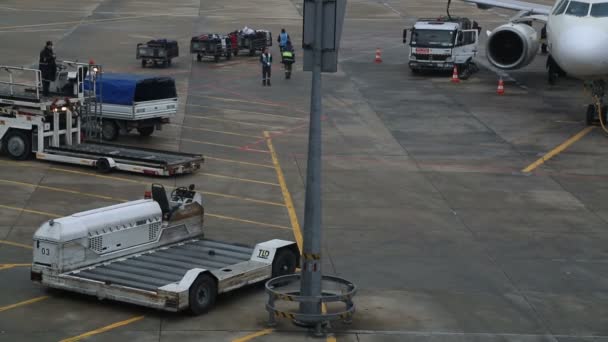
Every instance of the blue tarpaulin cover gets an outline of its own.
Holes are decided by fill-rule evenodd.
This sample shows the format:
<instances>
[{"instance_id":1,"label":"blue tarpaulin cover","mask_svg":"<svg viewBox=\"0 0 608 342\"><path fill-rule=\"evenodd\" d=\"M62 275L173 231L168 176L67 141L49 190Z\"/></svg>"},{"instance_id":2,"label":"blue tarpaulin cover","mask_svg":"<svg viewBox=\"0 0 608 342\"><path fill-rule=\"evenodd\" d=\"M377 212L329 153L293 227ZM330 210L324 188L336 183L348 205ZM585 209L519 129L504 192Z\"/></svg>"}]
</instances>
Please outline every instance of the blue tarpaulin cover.
<instances>
[{"instance_id":1,"label":"blue tarpaulin cover","mask_svg":"<svg viewBox=\"0 0 608 342\"><path fill-rule=\"evenodd\" d=\"M136 87L140 82L145 80L156 79L157 77L146 75L111 73L103 73L102 77L97 80L97 92L98 98L101 90L101 97L98 99L103 103L122 105L133 105L135 98ZM85 89L90 89L89 81L85 81Z\"/></svg>"}]
</instances>

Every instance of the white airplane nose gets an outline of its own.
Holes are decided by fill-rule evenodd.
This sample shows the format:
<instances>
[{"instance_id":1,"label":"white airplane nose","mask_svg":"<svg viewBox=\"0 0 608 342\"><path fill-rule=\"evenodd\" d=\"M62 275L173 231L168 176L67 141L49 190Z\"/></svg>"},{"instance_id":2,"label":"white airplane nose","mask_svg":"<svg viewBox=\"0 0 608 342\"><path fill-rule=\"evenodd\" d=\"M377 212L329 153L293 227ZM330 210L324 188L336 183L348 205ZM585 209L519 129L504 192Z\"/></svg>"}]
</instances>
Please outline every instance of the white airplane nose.
<instances>
[{"instance_id":1,"label":"white airplane nose","mask_svg":"<svg viewBox=\"0 0 608 342\"><path fill-rule=\"evenodd\" d=\"M566 29L552 47L552 54L560 66L566 73L574 76L583 77L605 76L608 72L608 55L606 52L608 48L608 32L602 31L596 28L587 26L577 26Z\"/></svg>"}]
</instances>

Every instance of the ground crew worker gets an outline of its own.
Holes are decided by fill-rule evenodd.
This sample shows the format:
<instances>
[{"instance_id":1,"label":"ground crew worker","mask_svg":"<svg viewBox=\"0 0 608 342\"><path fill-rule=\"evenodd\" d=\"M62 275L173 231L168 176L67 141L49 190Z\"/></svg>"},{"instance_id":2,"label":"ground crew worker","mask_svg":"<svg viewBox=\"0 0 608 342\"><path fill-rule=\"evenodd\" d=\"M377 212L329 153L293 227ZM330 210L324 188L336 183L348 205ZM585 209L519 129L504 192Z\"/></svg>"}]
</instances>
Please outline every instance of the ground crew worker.
<instances>
[{"instance_id":1,"label":"ground crew worker","mask_svg":"<svg viewBox=\"0 0 608 342\"><path fill-rule=\"evenodd\" d=\"M39 62L39 69L41 73L43 89L43 96L48 96L49 92L50 82L55 80L57 67L56 64L56 57L53 51L53 44L51 41L47 41L45 46L40 53Z\"/></svg>"},{"instance_id":2,"label":"ground crew worker","mask_svg":"<svg viewBox=\"0 0 608 342\"><path fill-rule=\"evenodd\" d=\"M261 56L260 57L260 62L262 66L263 86L267 86L265 85L271 86L271 71L272 59L272 55L267 47L265 47L263 52Z\"/></svg>"},{"instance_id":3,"label":"ground crew worker","mask_svg":"<svg viewBox=\"0 0 608 342\"><path fill-rule=\"evenodd\" d=\"M541 30L541 50L542 54L547 54L548 50L547 49L547 29L545 24Z\"/></svg>"},{"instance_id":4,"label":"ground crew worker","mask_svg":"<svg viewBox=\"0 0 608 342\"><path fill-rule=\"evenodd\" d=\"M288 41L290 41L290 37L289 36L286 32L284 28L283 28L277 39L278 44L279 42L280 51L282 52L284 49Z\"/></svg>"},{"instance_id":5,"label":"ground crew worker","mask_svg":"<svg viewBox=\"0 0 608 342\"><path fill-rule=\"evenodd\" d=\"M290 79L291 76L292 66L295 62L295 52L293 47L291 43L291 41L288 41L281 55L282 59L281 63L283 63L285 68L285 75L286 79Z\"/></svg>"}]
</instances>

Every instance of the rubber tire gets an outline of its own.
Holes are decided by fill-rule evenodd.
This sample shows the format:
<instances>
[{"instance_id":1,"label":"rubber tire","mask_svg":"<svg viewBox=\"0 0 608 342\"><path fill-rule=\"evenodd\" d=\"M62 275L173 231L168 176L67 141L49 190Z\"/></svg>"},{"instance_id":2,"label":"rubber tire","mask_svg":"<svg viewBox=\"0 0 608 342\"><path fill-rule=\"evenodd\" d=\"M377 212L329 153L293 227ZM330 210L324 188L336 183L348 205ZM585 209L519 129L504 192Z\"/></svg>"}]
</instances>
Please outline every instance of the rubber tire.
<instances>
[{"instance_id":1,"label":"rubber tire","mask_svg":"<svg viewBox=\"0 0 608 342\"><path fill-rule=\"evenodd\" d=\"M416 75L420 74L421 71L419 70L421 69L411 68L410 67L411 72Z\"/></svg>"},{"instance_id":2,"label":"rubber tire","mask_svg":"<svg viewBox=\"0 0 608 342\"><path fill-rule=\"evenodd\" d=\"M226 55L226 60L230 60L232 56L232 55L229 51Z\"/></svg>"},{"instance_id":3,"label":"rubber tire","mask_svg":"<svg viewBox=\"0 0 608 342\"><path fill-rule=\"evenodd\" d=\"M144 59L142 59L141 64L142 68L145 68L147 63L146 64L146 60Z\"/></svg>"},{"instance_id":4,"label":"rubber tire","mask_svg":"<svg viewBox=\"0 0 608 342\"><path fill-rule=\"evenodd\" d=\"M252 48L249 52L249 56L254 56L255 54L255 50L253 49Z\"/></svg>"},{"instance_id":5,"label":"rubber tire","mask_svg":"<svg viewBox=\"0 0 608 342\"><path fill-rule=\"evenodd\" d=\"M459 79L463 80L467 80L471 76L471 72L469 63L467 63L463 65L459 68L459 76L458 74Z\"/></svg>"},{"instance_id":6,"label":"rubber tire","mask_svg":"<svg viewBox=\"0 0 608 342\"><path fill-rule=\"evenodd\" d=\"M171 66L172 64L172 59L168 59L167 62L167 66Z\"/></svg>"},{"instance_id":7,"label":"rubber tire","mask_svg":"<svg viewBox=\"0 0 608 342\"><path fill-rule=\"evenodd\" d=\"M272 269L272 278L285 275L293 274L297 266L297 257L295 253L292 249L288 248L284 248L277 251L275 256L273 260Z\"/></svg>"},{"instance_id":8,"label":"rubber tire","mask_svg":"<svg viewBox=\"0 0 608 342\"><path fill-rule=\"evenodd\" d=\"M112 169L107 159L105 158L99 158L96 162L95 166L96 166L98 172L101 173L107 173L111 172Z\"/></svg>"},{"instance_id":9,"label":"rubber tire","mask_svg":"<svg viewBox=\"0 0 608 342\"><path fill-rule=\"evenodd\" d=\"M197 61L200 62L202 61L202 56L199 54L197 54Z\"/></svg>"},{"instance_id":10,"label":"rubber tire","mask_svg":"<svg viewBox=\"0 0 608 342\"><path fill-rule=\"evenodd\" d=\"M214 62L217 63L218 63L220 59L220 55L215 55L214 58Z\"/></svg>"},{"instance_id":11,"label":"rubber tire","mask_svg":"<svg viewBox=\"0 0 608 342\"><path fill-rule=\"evenodd\" d=\"M102 124L102 138L107 141L113 141L117 139L119 134L119 128L117 124L113 121L108 120L104 120Z\"/></svg>"},{"instance_id":12,"label":"rubber tire","mask_svg":"<svg viewBox=\"0 0 608 342\"><path fill-rule=\"evenodd\" d=\"M165 68L169 65L168 64L167 60L163 60L161 63L161 67L164 68Z\"/></svg>"},{"instance_id":13,"label":"rubber tire","mask_svg":"<svg viewBox=\"0 0 608 342\"><path fill-rule=\"evenodd\" d=\"M586 115L586 124L587 126L591 126L594 125L595 121L596 113L595 107L593 104L589 104L591 105L588 105Z\"/></svg>"},{"instance_id":14,"label":"rubber tire","mask_svg":"<svg viewBox=\"0 0 608 342\"><path fill-rule=\"evenodd\" d=\"M143 137L148 137L152 135L155 129L154 126L146 126L148 127L143 127L137 128L139 134Z\"/></svg>"},{"instance_id":15,"label":"rubber tire","mask_svg":"<svg viewBox=\"0 0 608 342\"><path fill-rule=\"evenodd\" d=\"M234 56L236 57L238 55L239 51L238 50L234 50L233 53Z\"/></svg>"},{"instance_id":16,"label":"rubber tire","mask_svg":"<svg viewBox=\"0 0 608 342\"><path fill-rule=\"evenodd\" d=\"M20 130L9 130L3 139L2 144L2 149L11 159L16 160L27 160L30 156L32 152L31 147L31 139L28 133ZM23 150L16 154L12 153L9 147L9 142L12 140L19 143L23 146Z\"/></svg>"},{"instance_id":17,"label":"rubber tire","mask_svg":"<svg viewBox=\"0 0 608 342\"><path fill-rule=\"evenodd\" d=\"M189 292L189 311L194 315L200 315L209 311L214 305L217 295L217 290L218 292L216 281L208 274L200 274L190 287ZM205 298L203 302L199 300L201 292Z\"/></svg>"}]
</instances>

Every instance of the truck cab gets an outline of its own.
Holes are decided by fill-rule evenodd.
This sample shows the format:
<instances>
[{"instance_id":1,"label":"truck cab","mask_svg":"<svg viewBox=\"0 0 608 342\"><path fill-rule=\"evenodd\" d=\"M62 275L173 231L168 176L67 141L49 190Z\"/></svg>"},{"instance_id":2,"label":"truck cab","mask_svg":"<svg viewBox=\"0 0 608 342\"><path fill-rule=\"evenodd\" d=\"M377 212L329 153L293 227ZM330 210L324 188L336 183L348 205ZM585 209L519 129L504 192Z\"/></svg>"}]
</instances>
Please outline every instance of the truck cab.
<instances>
[{"instance_id":1,"label":"truck cab","mask_svg":"<svg viewBox=\"0 0 608 342\"><path fill-rule=\"evenodd\" d=\"M451 71L455 65L464 70L470 65L478 50L478 29L474 28L470 20L466 18L450 17L441 17L433 19L419 19L409 32L409 60L408 65L413 72L417 72L425 70ZM408 43L408 29L404 30L403 42Z\"/></svg>"}]
</instances>

